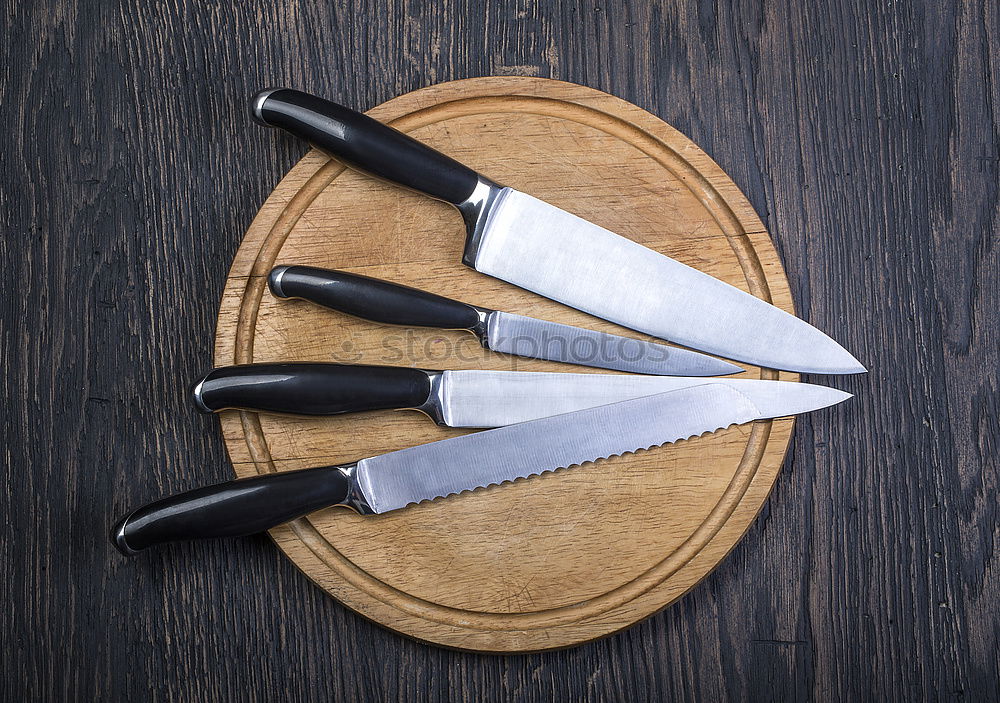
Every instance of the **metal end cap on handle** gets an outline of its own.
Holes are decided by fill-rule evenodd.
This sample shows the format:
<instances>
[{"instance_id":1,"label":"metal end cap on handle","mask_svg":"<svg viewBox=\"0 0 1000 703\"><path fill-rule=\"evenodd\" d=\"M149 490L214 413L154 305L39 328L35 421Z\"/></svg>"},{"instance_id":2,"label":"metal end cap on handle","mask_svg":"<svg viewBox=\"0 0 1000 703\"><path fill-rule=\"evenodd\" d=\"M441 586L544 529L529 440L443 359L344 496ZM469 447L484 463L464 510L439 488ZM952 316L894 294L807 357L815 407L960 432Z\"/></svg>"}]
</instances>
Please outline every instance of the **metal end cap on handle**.
<instances>
[{"instance_id":1,"label":"metal end cap on handle","mask_svg":"<svg viewBox=\"0 0 1000 703\"><path fill-rule=\"evenodd\" d=\"M257 93L251 100L250 107L251 118L260 125L266 127L273 127L263 117L262 111L264 104L269 96L282 88L267 88Z\"/></svg>"},{"instance_id":2,"label":"metal end cap on handle","mask_svg":"<svg viewBox=\"0 0 1000 703\"><path fill-rule=\"evenodd\" d=\"M124 531L127 524L132 515L131 512L129 515L121 519L113 528L111 536L111 542L124 556L131 556L138 554L139 550L133 549L127 542Z\"/></svg>"},{"instance_id":3,"label":"metal end cap on handle","mask_svg":"<svg viewBox=\"0 0 1000 703\"><path fill-rule=\"evenodd\" d=\"M282 279L286 271L291 267L288 265L282 265L273 268L268 276L268 286L273 295L280 298L287 298L282 289Z\"/></svg>"},{"instance_id":4,"label":"metal end cap on handle","mask_svg":"<svg viewBox=\"0 0 1000 703\"><path fill-rule=\"evenodd\" d=\"M199 411L206 414L212 414L213 410L204 402L203 395L203 388L205 377L196 382L191 391L194 404Z\"/></svg>"}]
</instances>

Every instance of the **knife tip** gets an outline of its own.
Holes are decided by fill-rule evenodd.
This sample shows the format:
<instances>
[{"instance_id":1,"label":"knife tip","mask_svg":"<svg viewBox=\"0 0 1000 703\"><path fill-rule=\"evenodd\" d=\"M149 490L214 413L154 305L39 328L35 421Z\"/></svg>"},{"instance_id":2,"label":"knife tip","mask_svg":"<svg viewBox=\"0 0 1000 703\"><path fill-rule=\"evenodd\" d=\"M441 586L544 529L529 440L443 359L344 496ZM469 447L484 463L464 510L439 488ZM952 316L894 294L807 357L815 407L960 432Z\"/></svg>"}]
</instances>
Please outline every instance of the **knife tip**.
<instances>
[{"instance_id":1,"label":"knife tip","mask_svg":"<svg viewBox=\"0 0 1000 703\"><path fill-rule=\"evenodd\" d=\"M709 377L727 376L744 373L745 369L739 365L717 358L693 352L688 352L696 358L685 356L683 365L671 364L655 372L661 375Z\"/></svg>"},{"instance_id":2,"label":"knife tip","mask_svg":"<svg viewBox=\"0 0 1000 703\"><path fill-rule=\"evenodd\" d=\"M802 373L808 373L834 375L846 375L868 373L867 368L849 352L840 345L834 342L822 350L816 350L810 363L803 364L797 368L786 369Z\"/></svg>"},{"instance_id":3,"label":"knife tip","mask_svg":"<svg viewBox=\"0 0 1000 703\"><path fill-rule=\"evenodd\" d=\"M745 369L739 365L728 362L722 360L716 359L716 366L718 370L713 375L717 376L730 375L745 373Z\"/></svg>"},{"instance_id":4,"label":"knife tip","mask_svg":"<svg viewBox=\"0 0 1000 703\"><path fill-rule=\"evenodd\" d=\"M849 360L845 359L845 364L832 368L824 373L846 375L868 373L868 369L850 354L845 352Z\"/></svg>"}]
</instances>

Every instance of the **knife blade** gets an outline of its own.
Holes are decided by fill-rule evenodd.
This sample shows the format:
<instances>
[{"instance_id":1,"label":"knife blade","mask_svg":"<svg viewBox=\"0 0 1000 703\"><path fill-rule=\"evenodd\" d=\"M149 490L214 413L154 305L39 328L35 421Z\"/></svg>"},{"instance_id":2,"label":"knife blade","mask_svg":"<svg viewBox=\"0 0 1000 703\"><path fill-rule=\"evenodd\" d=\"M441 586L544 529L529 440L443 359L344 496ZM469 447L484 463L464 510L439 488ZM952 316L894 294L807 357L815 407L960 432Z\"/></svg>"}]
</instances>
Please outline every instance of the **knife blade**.
<instances>
[{"instance_id":1,"label":"knife blade","mask_svg":"<svg viewBox=\"0 0 1000 703\"><path fill-rule=\"evenodd\" d=\"M387 324L467 330L474 333L486 349L520 356L644 374L695 376L716 376L743 372L739 366L692 351L599 332L472 305L390 282L347 272L304 266L277 266L269 274L268 284L273 294L281 298L299 298L358 317Z\"/></svg>"},{"instance_id":2,"label":"knife blade","mask_svg":"<svg viewBox=\"0 0 1000 703\"><path fill-rule=\"evenodd\" d=\"M227 482L167 498L130 513L113 527L112 542L126 555L157 544L180 540L253 534L314 511L336 505L350 507L362 514L381 514L421 502L620 455L694 437L726 427L768 417L768 413L755 406L746 395L724 384L711 383L419 445L347 464L278 473ZM783 415L790 409L776 406L769 409Z\"/></svg>"},{"instance_id":3,"label":"knife blade","mask_svg":"<svg viewBox=\"0 0 1000 703\"><path fill-rule=\"evenodd\" d=\"M332 415L369 410L406 409L420 410L442 426L490 429L621 401L706 384L705 378L689 377L468 370L443 371L387 366L346 365L321 363L279 363L221 367L210 372L194 386L194 402L203 413L235 409L302 415ZM852 396L835 388L802 383L748 379L712 379L717 383L740 391L768 416L806 412L838 403Z\"/></svg>"},{"instance_id":4,"label":"knife blade","mask_svg":"<svg viewBox=\"0 0 1000 703\"><path fill-rule=\"evenodd\" d=\"M810 373L858 373L866 371L859 361L833 339L804 321L737 288L531 196L503 186L423 144L367 116L309 94L283 87L259 92L252 101L252 115L262 125L283 128L355 169L456 205L466 222L467 238L463 261L474 269L610 321L687 347L761 366Z\"/></svg>"}]
</instances>

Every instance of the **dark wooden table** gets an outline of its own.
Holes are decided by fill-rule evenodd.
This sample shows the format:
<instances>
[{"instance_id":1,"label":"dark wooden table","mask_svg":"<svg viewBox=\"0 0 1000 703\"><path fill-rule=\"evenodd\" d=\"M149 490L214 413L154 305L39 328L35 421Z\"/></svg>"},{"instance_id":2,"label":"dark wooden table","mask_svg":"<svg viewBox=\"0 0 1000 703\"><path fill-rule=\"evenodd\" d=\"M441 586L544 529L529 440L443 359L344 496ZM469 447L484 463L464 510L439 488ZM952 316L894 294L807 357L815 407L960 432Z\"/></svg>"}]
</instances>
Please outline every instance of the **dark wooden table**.
<instances>
[{"instance_id":1,"label":"dark wooden table","mask_svg":"<svg viewBox=\"0 0 1000 703\"><path fill-rule=\"evenodd\" d=\"M3 407L1 633L4 700L405 700L936 699L983 700L997 693L1000 566L998 514L1000 259L997 246L1000 10L995 2L609 2L603 3L457 2L70 2L5 3L0 69L0 135ZM114 552L105 537L115 517L136 504L231 475L216 422L192 411L186 386L209 366L218 296L239 239L270 189L305 150L302 144L250 125L245 98L262 85L290 84L363 108L437 81L491 74L545 75L603 89L654 112L690 136L728 171L760 212L778 244L802 316L828 331L870 366L868 376L821 379L858 395L846 411L801 420L783 475L758 522L717 570L675 606L622 634L568 651L505 658L454 652L406 640L345 610L296 571L266 537L165 549L129 560Z\"/></svg>"}]
</instances>

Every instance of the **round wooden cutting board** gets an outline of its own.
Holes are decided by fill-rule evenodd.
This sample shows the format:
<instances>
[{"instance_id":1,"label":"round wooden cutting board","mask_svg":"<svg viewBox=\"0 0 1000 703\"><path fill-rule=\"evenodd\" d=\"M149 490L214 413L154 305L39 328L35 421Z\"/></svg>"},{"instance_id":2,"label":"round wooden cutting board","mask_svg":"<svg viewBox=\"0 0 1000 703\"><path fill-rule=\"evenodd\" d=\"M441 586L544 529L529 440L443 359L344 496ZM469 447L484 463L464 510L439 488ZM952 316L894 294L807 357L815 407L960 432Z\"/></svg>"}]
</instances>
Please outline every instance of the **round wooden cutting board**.
<instances>
[{"instance_id":1,"label":"round wooden cutting board","mask_svg":"<svg viewBox=\"0 0 1000 703\"><path fill-rule=\"evenodd\" d=\"M411 507L381 516L364 517L333 507L272 530L276 543L310 579L348 607L387 627L422 640L463 649L512 652L572 646L625 628L676 600L714 568L748 529L776 479L794 424L788 419L758 422L671 445ZM762 223L732 181L693 143L649 112L597 90L543 78L477 78L438 85L393 99L369 113L498 181L543 199L724 280L792 312L788 282ZM479 305L619 334L636 334L466 268L460 262L465 237L461 218L452 207L362 176L314 151L306 155L285 177L264 204L237 252L221 303L215 351L215 365L298 360L402 365L436 369L493 369L582 372L594 370L485 352L469 333L387 327L331 312L301 301L278 301L266 291L265 276L275 264L302 264L341 269L391 280ZM220 419L234 471L241 477L358 459L465 433L438 426L417 412L379 412L329 418L304 419L228 411ZM746 378L779 378L776 372L747 367Z\"/></svg>"}]
</instances>

